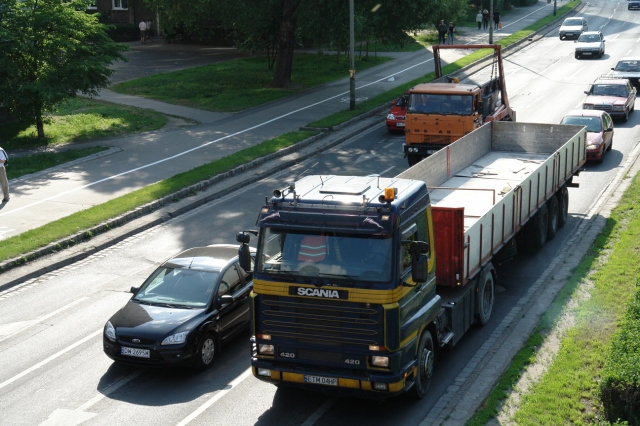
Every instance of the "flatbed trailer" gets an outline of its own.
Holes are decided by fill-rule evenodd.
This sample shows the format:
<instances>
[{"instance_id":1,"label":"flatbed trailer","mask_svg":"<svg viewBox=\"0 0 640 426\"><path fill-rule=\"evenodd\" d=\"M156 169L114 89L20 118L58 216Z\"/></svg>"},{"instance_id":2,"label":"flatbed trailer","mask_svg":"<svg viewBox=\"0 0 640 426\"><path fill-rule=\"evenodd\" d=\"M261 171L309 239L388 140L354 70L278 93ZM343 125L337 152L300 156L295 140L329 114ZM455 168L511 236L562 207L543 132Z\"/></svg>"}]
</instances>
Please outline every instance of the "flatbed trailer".
<instances>
[{"instance_id":1,"label":"flatbed trailer","mask_svg":"<svg viewBox=\"0 0 640 426\"><path fill-rule=\"evenodd\" d=\"M513 256L517 251L516 237L526 248L538 249L566 223L568 212L568 188L586 161L586 127L575 126L505 122L489 123L393 178L370 176L308 176L274 192L274 197L266 201L258 216L259 235L254 276L251 364L255 377L273 384L381 399L408 391L421 398L428 391L438 352L452 348L475 322L484 325L490 320L495 298L495 261ZM242 267L251 268L247 232L238 233Z\"/></svg>"}]
</instances>

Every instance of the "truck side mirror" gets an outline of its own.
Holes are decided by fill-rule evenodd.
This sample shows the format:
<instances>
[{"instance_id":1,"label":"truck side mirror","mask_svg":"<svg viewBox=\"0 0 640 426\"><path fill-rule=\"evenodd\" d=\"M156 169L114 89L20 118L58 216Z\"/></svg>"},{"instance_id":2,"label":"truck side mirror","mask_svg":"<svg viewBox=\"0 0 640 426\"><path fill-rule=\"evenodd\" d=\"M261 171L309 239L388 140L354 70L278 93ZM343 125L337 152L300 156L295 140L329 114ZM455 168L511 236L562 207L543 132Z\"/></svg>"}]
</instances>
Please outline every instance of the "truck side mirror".
<instances>
[{"instance_id":1,"label":"truck side mirror","mask_svg":"<svg viewBox=\"0 0 640 426\"><path fill-rule=\"evenodd\" d=\"M236 240L241 243L241 244L238 250L239 263L243 270L247 272L251 272L251 255L250 248L248 244L250 240L250 236L244 232L239 232L236 236Z\"/></svg>"},{"instance_id":2,"label":"truck side mirror","mask_svg":"<svg viewBox=\"0 0 640 426\"><path fill-rule=\"evenodd\" d=\"M422 254L413 256L412 261L412 280L417 283L422 283L427 281L427 257Z\"/></svg>"},{"instance_id":3,"label":"truck side mirror","mask_svg":"<svg viewBox=\"0 0 640 426\"><path fill-rule=\"evenodd\" d=\"M477 102L477 110L481 115L484 109L484 104L481 100Z\"/></svg>"}]
</instances>

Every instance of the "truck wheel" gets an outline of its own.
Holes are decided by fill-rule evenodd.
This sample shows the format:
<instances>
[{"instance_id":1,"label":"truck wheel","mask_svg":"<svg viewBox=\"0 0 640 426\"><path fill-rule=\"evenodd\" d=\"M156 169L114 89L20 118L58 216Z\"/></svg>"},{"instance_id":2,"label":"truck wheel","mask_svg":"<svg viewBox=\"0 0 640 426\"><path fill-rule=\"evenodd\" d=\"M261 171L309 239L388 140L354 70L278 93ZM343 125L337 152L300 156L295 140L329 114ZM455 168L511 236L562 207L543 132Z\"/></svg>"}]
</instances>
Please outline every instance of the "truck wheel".
<instances>
[{"instance_id":1,"label":"truck wheel","mask_svg":"<svg viewBox=\"0 0 640 426\"><path fill-rule=\"evenodd\" d=\"M548 218L548 223L547 240L552 240L555 236L557 232L558 228L559 216L559 211L558 200L554 194L547 202Z\"/></svg>"},{"instance_id":2,"label":"truck wheel","mask_svg":"<svg viewBox=\"0 0 640 426\"><path fill-rule=\"evenodd\" d=\"M414 154L408 154L408 162L410 167L412 167L418 163L422 160L422 157L420 155Z\"/></svg>"},{"instance_id":3,"label":"truck wheel","mask_svg":"<svg viewBox=\"0 0 640 426\"><path fill-rule=\"evenodd\" d=\"M484 326L488 323L491 316L495 298L495 288L493 275L490 268L487 268L478 285L478 293L477 304L478 318L480 325Z\"/></svg>"},{"instance_id":4,"label":"truck wheel","mask_svg":"<svg viewBox=\"0 0 640 426\"><path fill-rule=\"evenodd\" d=\"M534 217L529 220L526 232L526 243L529 249L533 249L536 250L542 248L547 239L548 227L548 210L545 202L539 209L534 216Z\"/></svg>"},{"instance_id":5,"label":"truck wheel","mask_svg":"<svg viewBox=\"0 0 640 426\"><path fill-rule=\"evenodd\" d=\"M568 220L568 211L569 197L568 190L566 186L562 186L560 190L556 194L558 201L559 208L558 225L560 228L564 226Z\"/></svg>"},{"instance_id":6,"label":"truck wheel","mask_svg":"<svg viewBox=\"0 0 640 426\"><path fill-rule=\"evenodd\" d=\"M411 395L415 398L419 399L425 396L430 386L433 375L435 358L434 345L433 339L429 330L424 330L420 339L417 355L417 371L414 380L414 385L411 389Z\"/></svg>"}]
</instances>

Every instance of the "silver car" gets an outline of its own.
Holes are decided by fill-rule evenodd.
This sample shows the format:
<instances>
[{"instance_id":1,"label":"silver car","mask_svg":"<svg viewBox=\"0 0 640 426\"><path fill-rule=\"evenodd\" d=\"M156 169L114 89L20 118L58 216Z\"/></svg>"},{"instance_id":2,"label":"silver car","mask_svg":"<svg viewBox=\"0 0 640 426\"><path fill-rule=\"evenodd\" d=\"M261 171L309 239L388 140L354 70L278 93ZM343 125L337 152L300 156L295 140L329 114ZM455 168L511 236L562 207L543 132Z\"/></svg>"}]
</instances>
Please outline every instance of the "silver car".
<instances>
[{"instance_id":1,"label":"silver car","mask_svg":"<svg viewBox=\"0 0 640 426\"><path fill-rule=\"evenodd\" d=\"M605 52L605 40L603 34L599 31L588 31L581 34L576 42L575 51L575 58L578 59L584 57L594 57L601 58Z\"/></svg>"},{"instance_id":2,"label":"silver car","mask_svg":"<svg viewBox=\"0 0 640 426\"><path fill-rule=\"evenodd\" d=\"M640 88L640 57L625 57L621 58L613 69L612 67L613 72L610 74L615 77L624 78L628 79L636 88Z\"/></svg>"},{"instance_id":3,"label":"silver car","mask_svg":"<svg viewBox=\"0 0 640 426\"><path fill-rule=\"evenodd\" d=\"M588 31L588 27L586 19L582 17L572 17L564 20L560 28L559 33L559 38L562 40L566 38L578 38L583 31Z\"/></svg>"}]
</instances>

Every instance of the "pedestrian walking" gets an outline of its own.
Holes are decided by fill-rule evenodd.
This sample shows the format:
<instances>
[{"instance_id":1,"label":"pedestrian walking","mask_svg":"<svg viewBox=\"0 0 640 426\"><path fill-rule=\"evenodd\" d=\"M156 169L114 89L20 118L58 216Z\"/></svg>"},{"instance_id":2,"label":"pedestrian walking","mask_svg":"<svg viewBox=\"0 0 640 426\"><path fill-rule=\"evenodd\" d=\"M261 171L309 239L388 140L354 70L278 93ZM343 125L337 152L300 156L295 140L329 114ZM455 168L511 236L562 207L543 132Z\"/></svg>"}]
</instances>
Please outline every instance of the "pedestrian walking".
<instances>
[{"instance_id":1,"label":"pedestrian walking","mask_svg":"<svg viewBox=\"0 0 640 426\"><path fill-rule=\"evenodd\" d=\"M498 10L494 11L493 19L494 23L494 29L498 30L499 29L500 19L500 14Z\"/></svg>"},{"instance_id":2,"label":"pedestrian walking","mask_svg":"<svg viewBox=\"0 0 640 426\"><path fill-rule=\"evenodd\" d=\"M6 203L10 200L9 191L9 186L7 177L6 172L6 167L8 164L8 156L6 152L0 146L0 186L2 187L3 195L2 203Z\"/></svg>"},{"instance_id":3,"label":"pedestrian walking","mask_svg":"<svg viewBox=\"0 0 640 426\"><path fill-rule=\"evenodd\" d=\"M478 28L478 30L481 30L481 27L483 19L483 15L481 11L479 9L478 12L476 16L476 21Z\"/></svg>"},{"instance_id":4,"label":"pedestrian walking","mask_svg":"<svg viewBox=\"0 0 640 426\"><path fill-rule=\"evenodd\" d=\"M454 35L455 27L453 22L450 22L448 29L449 40L449 44L453 44L454 39Z\"/></svg>"},{"instance_id":5,"label":"pedestrian walking","mask_svg":"<svg viewBox=\"0 0 640 426\"><path fill-rule=\"evenodd\" d=\"M486 30L488 29L489 23L489 13L487 9L484 9L483 12L483 29Z\"/></svg>"},{"instance_id":6,"label":"pedestrian walking","mask_svg":"<svg viewBox=\"0 0 640 426\"><path fill-rule=\"evenodd\" d=\"M445 44L446 42L446 37L448 30L447 26L446 25L442 19L438 28L438 32L439 38L438 43L441 44Z\"/></svg>"},{"instance_id":7,"label":"pedestrian walking","mask_svg":"<svg viewBox=\"0 0 640 426\"><path fill-rule=\"evenodd\" d=\"M148 20L146 23L147 28L146 29L146 37L148 41L153 42L153 35L152 24L152 20Z\"/></svg>"},{"instance_id":8,"label":"pedestrian walking","mask_svg":"<svg viewBox=\"0 0 640 426\"><path fill-rule=\"evenodd\" d=\"M141 39L141 43L145 45L147 25L143 19L139 24L140 33Z\"/></svg>"}]
</instances>

